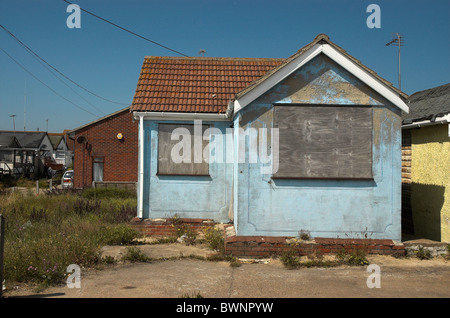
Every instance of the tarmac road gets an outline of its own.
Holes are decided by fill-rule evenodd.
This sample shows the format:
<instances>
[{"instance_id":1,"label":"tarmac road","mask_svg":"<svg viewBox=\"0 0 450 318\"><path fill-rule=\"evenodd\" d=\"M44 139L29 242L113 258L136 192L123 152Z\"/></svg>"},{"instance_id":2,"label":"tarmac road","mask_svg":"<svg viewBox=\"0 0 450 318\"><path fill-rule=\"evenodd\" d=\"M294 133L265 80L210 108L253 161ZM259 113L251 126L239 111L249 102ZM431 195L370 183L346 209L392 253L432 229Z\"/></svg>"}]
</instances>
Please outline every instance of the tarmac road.
<instances>
[{"instance_id":1,"label":"tarmac road","mask_svg":"<svg viewBox=\"0 0 450 318\"><path fill-rule=\"evenodd\" d=\"M145 253L154 258L167 259L143 263L127 263L107 266L101 270L81 270L80 288L69 288L65 285L49 288L37 294L31 289L23 288L8 290L4 293L4 297L9 298L21 297L58 298L180 298L199 295L205 298L385 298L450 298L450 262L438 257L431 260L420 260L415 258L397 259L390 256L368 256L370 263L378 266L379 272L368 271L368 266L343 266L328 268L303 268L291 270L285 268L278 259L267 259L266 264L258 263L245 263L238 267L231 267L228 262L214 262L190 258L168 259L169 257L195 255L204 256L211 252L203 248L176 243L172 244L144 245L140 246ZM120 256L126 247L111 247L104 250L105 255ZM380 285L368 288L367 281ZM373 277L378 273L378 278Z\"/></svg>"}]
</instances>

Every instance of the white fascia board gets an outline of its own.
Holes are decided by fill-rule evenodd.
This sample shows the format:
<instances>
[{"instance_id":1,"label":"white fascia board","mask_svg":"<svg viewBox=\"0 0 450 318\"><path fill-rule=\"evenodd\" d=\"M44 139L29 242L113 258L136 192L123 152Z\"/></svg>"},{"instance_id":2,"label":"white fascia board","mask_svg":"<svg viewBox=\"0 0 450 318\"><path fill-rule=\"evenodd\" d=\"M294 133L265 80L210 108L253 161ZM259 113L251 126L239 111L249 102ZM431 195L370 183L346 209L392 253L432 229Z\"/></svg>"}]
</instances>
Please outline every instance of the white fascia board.
<instances>
[{"instance_id":1,"label":"white fascia board","mask_svg":"<svg viewBox=\"0 0 450 318\"><path fill-rule=\"evenodd\" d=\"M189 121L194 120L215 121L228 121L232 120L225 114L211 113L192 113L170 112L145 112L135 111L133 114L136 119L141 117L145 120L164 120Z\"/></svg>"},{"instance_id":2,"label":"white fascia board","mask_svg":"<svg viewBox=\"0 0 450 318\"><path fill-rule=\"evenodd\" d=\"M403 100L394 92L388 87L375 78L375 77L357 65L328 44L323 44L323 53L325 54L337 63L381 95L403 111L409 114L409 108Z\"/></svg>"},{"instance_id":3,"label":"white fascia board","mask_svg":"<svg viewBox=\"0 0 450 318\"><path fill-rule=\"evenodd\" d=\"M236 113L273 87L289 76L299 68L308 62L322 52L322 45L316 44L304 53L299 56L295 58L286 65L273 74L267 79L261 83L244 95L238 99L234 101L234 112Z\"/></svg>"},{"instance_id":4,"label":"white fascia board","mask_svg":"<svg viewBox=\"0 0 450 318\"><path fill-rule=\"evenodd\" d=\"M450 128L450 114L445 115L440 117L438 117L433 121L429 120L425 120L417 122L414 122L410 124L406 124L402 125L402 129L420 128L420 127L432 125L445 124L449 124L449 130Z\"/></svg>"},{"instance_id":5,"label":"white fascia board","mask_svg":"<svg viewBox=\"0 0 450 318\"><path fill-rule=\"evenodd\" d=\"M234 112L236 113L290 75L305 64L321 53L325 54L356 77L366 84L403 111L409 114L409 108L405 102L392 90L369 73L357 65L335 49L330 44L316 44L308 50L294 59L271 76L266 80L258 85L246 94L234 101Z\"/></svg>"}]
</instances>

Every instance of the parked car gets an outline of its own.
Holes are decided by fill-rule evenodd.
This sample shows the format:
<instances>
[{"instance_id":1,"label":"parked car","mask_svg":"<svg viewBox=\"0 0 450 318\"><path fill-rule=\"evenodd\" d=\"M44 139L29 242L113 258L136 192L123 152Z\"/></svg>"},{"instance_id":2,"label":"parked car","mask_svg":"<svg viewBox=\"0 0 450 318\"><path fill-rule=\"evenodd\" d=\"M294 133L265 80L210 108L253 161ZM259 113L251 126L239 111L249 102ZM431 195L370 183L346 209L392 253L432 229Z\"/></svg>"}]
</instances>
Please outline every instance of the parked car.
<instances>
[{"instance_id":1,"label":"parked car","mask_svg":"<svg viewBox=\"0 0 450 318\"><path fill-rule=\"evenodd\" d=\"M72 170L67 170L63 175L61 180L61 184L62 188L69 188L73 187L73 179L74 171Z\"/></svg>"}]
</instances>

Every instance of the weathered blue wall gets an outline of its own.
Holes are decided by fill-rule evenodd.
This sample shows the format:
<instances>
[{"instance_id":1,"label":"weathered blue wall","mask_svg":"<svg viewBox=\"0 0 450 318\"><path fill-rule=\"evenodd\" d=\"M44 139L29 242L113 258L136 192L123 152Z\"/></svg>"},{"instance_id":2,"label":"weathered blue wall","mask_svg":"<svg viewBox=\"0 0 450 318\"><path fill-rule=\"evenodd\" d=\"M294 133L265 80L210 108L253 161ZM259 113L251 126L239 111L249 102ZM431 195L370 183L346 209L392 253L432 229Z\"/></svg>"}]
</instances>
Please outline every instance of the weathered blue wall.
<instances>
[{"instance_id":1,"label":"weathered blue wall","mask_svg":"<svg viewBox=\"0 0 450 318\"><path fill-rule=\"evenodd\" d=\"M193 124L193 122L155 121L144 120L144 181L143 218L170 218L176 215L183 218L211 218L218 222L228 222L232 182L232 164L226 164L226 158L222 159L224 163L209 163L209 177L199 176L157 176L158 152L158 123L184 123ZM225 137L226 129L230 127L230 122L203 122L203 124L209 124L219 129ZM213 137L210 149L211 153L215 151L214 144L215 140Z\"/></svg>"},{"instance_id":2,"label":"weathered blue wall","mask_svg":"<svg viewBox=\"0 0 450 318\"><path fill-rule=\"evenodd\" d=\"M363 237L367 233L369 238L401 239L401 143L400 110L324 55L319 55L281 83L277 85L239 112L234 121L235 127L245 128L271 128L273 124L273 103L295 103L349 105L369 105L373 110L373 181L343 180L272 180L270 175L260 173L261 163L242 163L235 165L233 171L234 193L234 219L237 235L297 236L300 230L309 231L312 237ZM235 129L235 157L240 156L237 145L238 133ZM245 149L248 156L248 144Z\"/></svg>"}]
</instances>

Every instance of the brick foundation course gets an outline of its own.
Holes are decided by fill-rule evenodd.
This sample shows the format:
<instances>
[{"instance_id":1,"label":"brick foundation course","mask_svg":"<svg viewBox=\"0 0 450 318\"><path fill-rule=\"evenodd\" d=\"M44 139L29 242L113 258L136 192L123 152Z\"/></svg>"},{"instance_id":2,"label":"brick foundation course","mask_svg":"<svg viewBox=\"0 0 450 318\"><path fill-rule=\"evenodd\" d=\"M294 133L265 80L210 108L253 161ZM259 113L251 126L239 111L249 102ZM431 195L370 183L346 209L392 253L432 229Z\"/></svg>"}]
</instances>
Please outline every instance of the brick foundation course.
<instances>
[{"instance_id":1,"label":"brick foundation course","mask_svg":"<svg viewBox=\"0 0 450 318\"><path fill-rule=\"evenodd\" d=\"M195 230L199 232L206 227L214 226L215 223L209 219L194 219L190 218L188 219L180 218L176 219L176 222L173 218L161 219L142 219L136 218L131 221L132 227L139 231L139 232L145 236L162 237L171 237L176 235L176 226L186 225Z\"/></svg>"},{"instance_id":2,"label":"brick foundation course","mask_svg":"<svg viewBox=\"0 0 450 318\"><path fill-rule=\"evenodd\" d=\"M359 239L316 238L310 241L304 241L289 237L272 237L250 236L232 236L225 239L225 254L232 255L238 257L263 258L267 258L279 255L286 251L294 249L301 256L305 256L313 253L317 251L325 255L338 253L344 251L349 253L360 248L370 254L393 255L397 256L405 255L405 247L400 243L396 243L391 240Z\"/></svg>"},{"instance_id":3,"label":"brick foundation course","mask_svg":"<svg viewBox=\"0 0 450 318\"><path fill-rule=\"evenodd\" d=\"M243 258L268 258L281 255L282 253L293 249L297 251L298 255L305 256L315 252L319 252L325 255L338 253L344 251L348 253L358 249L363 249L368 254L393 255L398 256L405 255L405 246L401 243L386 239L350 239L328 238L315 238L309 241L300 240L293 237L273 236L235 236L233 224L224 224L223 230L225 249L225 254ZM205 219L180 218L176 220L172 218L162 219L144 219L134 218L131 223L133 227L145 236L160 237L172 237L176 235L176 226L186 225L199 232L201 232L204 228L211 227L216 225L213 220Z\"/></svg>"}]
</instances>

